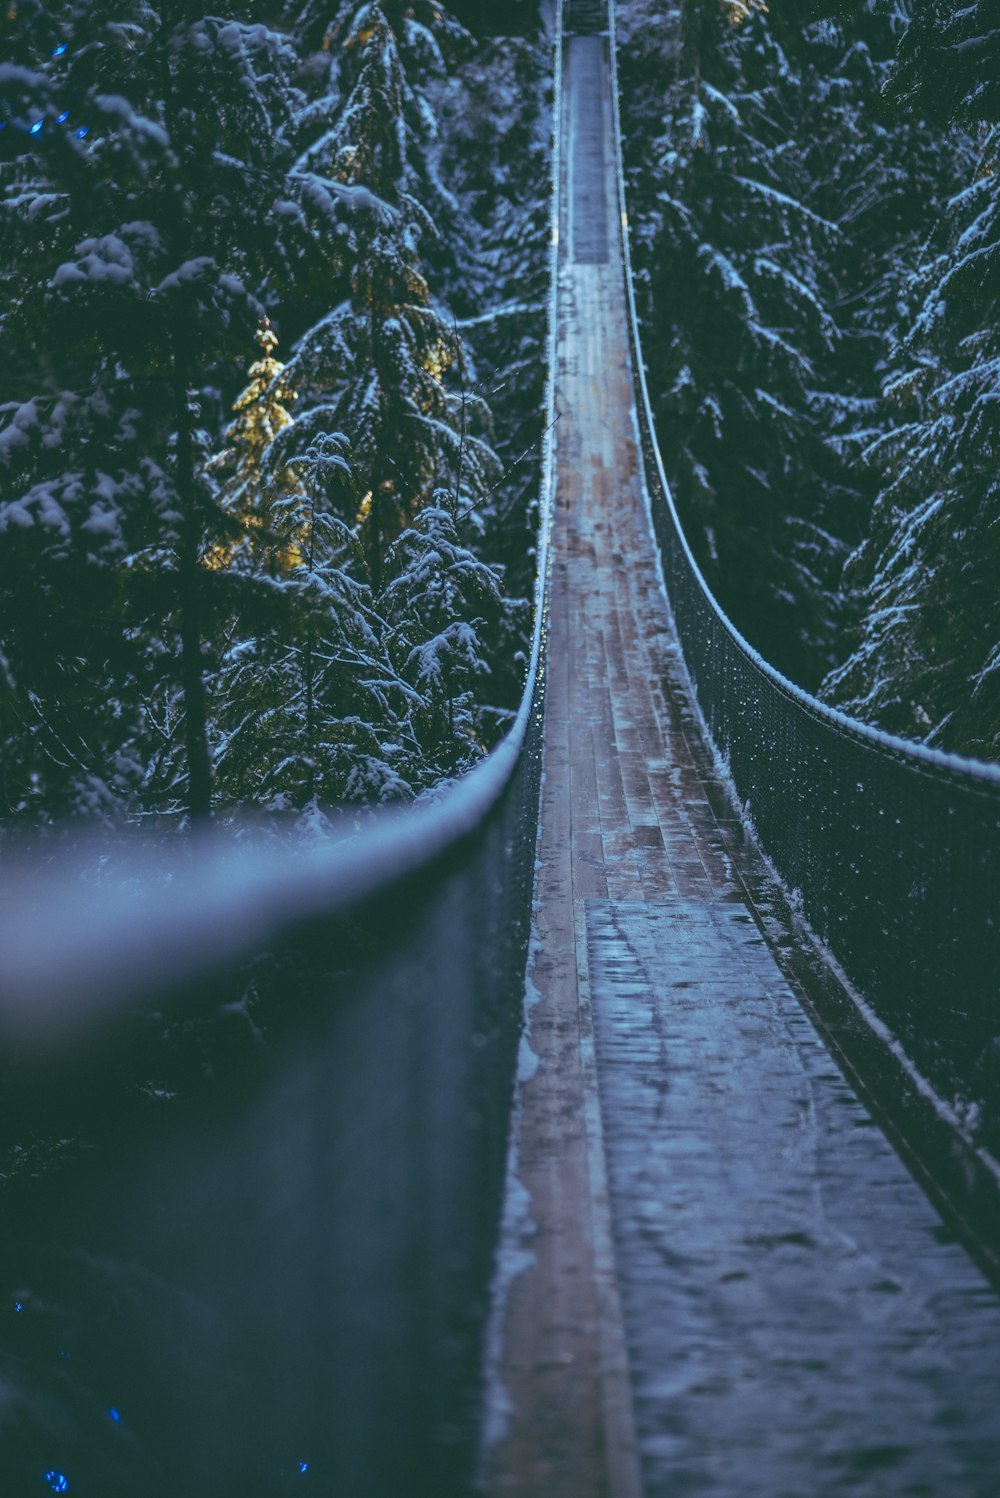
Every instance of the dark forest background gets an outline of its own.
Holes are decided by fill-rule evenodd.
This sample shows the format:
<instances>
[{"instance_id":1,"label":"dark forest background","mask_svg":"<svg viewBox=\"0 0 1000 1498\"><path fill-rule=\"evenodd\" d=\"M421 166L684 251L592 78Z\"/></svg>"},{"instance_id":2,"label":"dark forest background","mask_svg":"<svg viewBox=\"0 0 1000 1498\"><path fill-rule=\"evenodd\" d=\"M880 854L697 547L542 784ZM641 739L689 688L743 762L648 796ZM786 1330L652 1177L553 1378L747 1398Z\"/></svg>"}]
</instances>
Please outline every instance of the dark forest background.
<instances>
[{"instance_id":1,"label":"dark forest background","mask_svg":"<svg viewBox=\"0 0 1000 1498\"><path fill-rule=\"evenodd\" d=\"M781 0L631 0L621 8L623 113L627 139L630 211L660 445L686 528L709 582L740 629L786 675L850 713L898 734L961 753L995 760L1000 752L1000 18L995 0L813 0L807 5Z\"/></svg>"},{"instance_id":2,"label":"dark forest background","mask_svg":"<svg viewBox=\"0 0 1000 1498\"><path fill-rule=\"evenodd\" d=\"M303 826L322 826L324 805L407 799L478 760L502 732L519 695L528 620L541 415L549 144L549 47L525 7L474 21L475 35L438 3L235 0L207 11L203 0L55 4L16 0L0 23L0 148L4 351L0 380L1 801L8 824L185 812L196 819L246 804L302 813Z\"/></svg>"},{"instance_id":3,"label":"dark forest background","mask_svg":"<svg viewBox=\"0 0 1000 1498\"><path fill-rule=\"evenodd\" d=\"M287 813L305 830L325 827L324 807L410 799L473 764L502 734L519 695L530 612L542 418L552 7L533 3L272 0L11 2L0 19L0 811L6 825L221 815L249 805ZM995 759L1000 751L1000 523L997 456L1000 403L1000 30L994 2L630 0L620 6L622 101L638 289L661 447L691 541L712 587L750 641L792 679L868 722L950 750Z\"/></svg>"}]
</instances>

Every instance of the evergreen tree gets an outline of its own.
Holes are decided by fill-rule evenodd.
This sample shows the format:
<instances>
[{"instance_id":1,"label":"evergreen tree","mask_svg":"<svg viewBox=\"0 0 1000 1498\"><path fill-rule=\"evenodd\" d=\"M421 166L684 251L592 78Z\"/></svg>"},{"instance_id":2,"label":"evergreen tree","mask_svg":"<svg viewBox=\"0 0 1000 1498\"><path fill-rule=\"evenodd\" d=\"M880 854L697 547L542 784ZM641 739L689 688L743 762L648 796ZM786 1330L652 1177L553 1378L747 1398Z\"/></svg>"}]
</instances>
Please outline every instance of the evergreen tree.
<instances>
[{"instance_id":1,"label":"evergreen tree","mask_svg":"<svg viewBox=\"0 0 1000 1498\"><path fill-rule=\"evenodd\" d=\"M46 10L46 46L33 39L34 66L7 67L1 77L8 127L18 133L21 148L3 204L10 266L3 326L14 356L4 376L4 437L13 449L14 504L24 505L41 480L49 508L61 506L70 532L89 530L113 577L116 614L101 627L127 643L136 684L124 678L114 713L129 718L133 758L149 762L158 730L144 704L172 683L182 698L187 809L197 818L208 814L211 778L205 648L214 623L227 609L213 600L226 578L202 565L228 530L203 460L210 443L199 413L217 369L231 359L261 310L252 289L294 262L303 277L331 264L344 189L298 172L285 133L295 106L295 55L284 38L262 24L201 14L180 1L153 11L138 0L120 0L97 9L69 1ZM33 680L34 664L16 643L7 656L9 678L22 698L44 687L47 712L58 695L51 680ZM94 612L89 599L48 593L67 635ZM38 773L27 738L21 738L15 778ZM45 549L30 568L50 588ZM101 659L100 644L80 638L88 663ZM94 762L109 760L104 745L94 749Z\"/></svg>"},{"instance_id":2,"label":"evergreen tree","mask_svg":"<svg viewBox=\"0 0 1000 1498\"><path fill-rule=\"evenodd\" d=\"M829 357L823 360L816 397L827 435L841 465L840 535L859 540L877 495L877 476L862 454L896 420L880 396L891 349L906 315L906 279L918 263L927 232L955 179L956 137L916 117L899 117L884 100L883 88L898 38L899 14L875 0L862 5L827 4L834 15L803 26L791 7L773 8L770 16L793 53L802 78L801 98L805 107L797 129L810 207L839 230L823 247L830 289L830 306L839 334ZM835 658L841 657L863 605L849 573L841 581Z\"/></svg>"},{"instance_id":3,"label":"evergreen tree","mask_svg":"<svg viewBox=\"0 0 1000 1498\"><path fill-rule=\"evenodd\" d=\"M388 186L383 175L389 162L392 188L420 203L435 223L443 246L459 231L457 201L441 177L438 165L440 127L432 99L432 85L451 71L472 48L472 39L440 0L343 0L331 12L329 0L308 0L296 18L296 32L306 50L317 46L340 59L336 83L347 104L335 112L329 130L321 133L308 152L309 159L329 161L331 150L341 153L339 176L353 175L377 192ZM374 65L382 76L378 81L362 78Z\"/></svg>"},{"instance_id":4,"label":"evergreen tree","mask_svg":"<svg viewBox=\"0 0 1000 1498\"><path fill-rule=\"evenodd\" d=\"M730 15L704 0L686 0L662 14L628 59L623 94L630 131L641 135L639 118L655 108L664 125L633 177L641 301L662 452L693 547L710 583L739 628L787 675L813 686L834 658L841 611L839 576L858 517L842 459L830 441L830 414L823 401L823 378L841 337L832 309L833 289L827 265L838 227L810 205L810 181L797 133L807 106L800 69L761 8ZM643 76L659 80L655 99L638 82Z\"/></svg>"},{"instance_id":5,"label":"evergreen tree","mask_svg":"<svg viewBox=\"0 0 1000 1498\"><path fill-rule=\"evenodd\" d=\"M414 185L402 122L407 87L396 37L380 5L372 3L353 15L346 42L359 50L355 80L336 123L301 159L320 165L348 183L364 182L378 200L356 216L352 226L353 267L349 297L303 336L289 369L307 403L334 401L337 427L350 437L363 498L359 516L374 589L381 589L385 548L416 513L436 485L452 480L464 508L473 509L484 495L497 464L484 435L489 416L483 404L446 387L446 373L460 353L455 334L434 305L419 259L420 235L434 232L430 216L411 190Z\"/></svg>"},{"instance_id":6,"label":"evergreen tree","mask_svg":"<svg viewBox=\"0 0 1000 1498\"><path fill-rule=\"evenodd\" d=\"M440 166L461 206L463 232L453 238L453 254L444 268L444 290L456 316L467 358L463 360L466 387L482 391L494 417L497 452L505 475L474 513L484 534L480 545L504 563L507 586L530 594L533 576L533 534L537 519L544 395L549 216L551 48L547 34L513 38L502 34L483 41L437 89L433 101L441 121L444 146ZM509 29L508 12L489 18L495 28Z\"/></svg>"},{"instance_id":7,"label":"evergreen tree","mask_svg":"<svg viewBox=\"0 0 1000 1498\"><path fill-rule=\"evenodd\" d=\"M304 454L296 454L289 425L272 442L259 471L263 485L281 479L282 497L275 501L285 548L282 568L271 571L268 608L256 604L249 617L234 619L214 689L218 791L225 802L297 809L408 798L419 785L424 769L407 721L415 694L394 669L384 645L385 623L376 609L359 540L337 512L350 508L354 487L347 441L339 434L324 434ZM257 566L268 566L268 556L257 554Z\"/></svg>"},{"instance_id":8,"label":"evergreen tree","mask_svg":"<svg viewBox=\"0 0 1000 1498\"><path fill-rule=\"evenodd\" d=\"M954 135L917 119L897 117L884 101L883 88L897 43L897 21L877 0L861 6L839 6L845 16L799 27L793 37L797 67L802 71L804 112L798 128L811 208L838 225L838 234L827 243L825 259L833 281L833 311L840 333L825 382L824 399L832 408L834 438L845 445L852 469L851 480L863 487L865 515L875 496L857 458L884 418L879 397L889 349L906 312L901 283L917 263L928 229L954 182L956 146ZM784 6L771 19L791 15Z\"/></svg>"},{"instance_id":9,"label":"evergreen tree","mask_svg":"<svg viewBox=\"0 0 1000 1498\"><path fill-rule=\"evenodd\" d=\"M947 0L910 0L906 24L901 33L895 65L887 91L891 99L905 108L912 108L941 124L956 122L976 128L985 122L996 124L1000 118L1000 30L994 0L966 0L959 6Z\"/></svg>"},{"instance_id":10,"label":"evergreen tree","mask_svg":"<svg viewBox=\"0 0 1000 1498\"><path fill-rule=\"evenodd\" d=\"M940 123L978 124L980 137L972 180L954 195L907 290L913 312L895 347L884 390L897 424L868 449L881 486L867 534L848 570L867 605L853 652L825 683L832 701L891 730L957 751L995 758L1000 752L1000 620L996 586L998 560L997 526L1000 387L1000 136L996 79L996 32L990 28L987 5L953 8L931 3L915 6L887 92L905 106L923 109Z\"/></svg>"},{"instance_id":11,"label":"evergreen tree","mask_svg":"<svg viewBox=\"0 0 1000 1498\"><path fill-rule=\"evenodd\" d=\"M442 7L422 1L287 8L291 32L273 29L280 7L255 3L204 15L196 0L115 0L95 10L77 0L20 0L1 17L9 45L0 72L2 327L10 357L0 373L0 513L1 693L6 711L1 766L5 799L17 815L113 814L182 807L203 818L215 798L293 805L406 796L461 764L505 710L473 708L470 691L498 643L511 644L511 612L482 585L444 589L458 611L419 632L431 615L424 527L403 545L400 534L444 485L456 574L476 578L481 564L458 540L456 525L480 543L498 466L489 444L490 416L451 314L434 305L422 257L428 244L454 280L459 202L444 186L436 103L471 39ZM289 368L281 368L269 326L220 444L218 436L250 335L267 305L299 342ZM437 639L438 670L417 671L412 652Z\"/></svg>"},{"instance_id":12,"label":"evergreen tree","mask_svg":"<svg viewBox=\"0 0 1000 1498\"><path fill-rule=\"evenodd\" d=\"M387 645L400 676L415 688L408 719L433 780L465 769L485 752L474 690L477 678L490 672L487 637L502 607L498 571L477 559L461 542L456 527L456 504L453 493L439 489L413 522L397 539L386 558L387 581L381 602L391 626Z\"/></svg>"},{"instance_id":13,"label":"evergreen tree","mask_svg":"<svg viewBox=\"0 0 1000 1498\"><path fill-rule=\"evenodd\" d=\"M235 523L232 537L210 551L206 561L212 568L239 566L281 574L301 559L291 535L284 501L296 483L290 470L265 470L264 461L273 440L293 422L290 410L296 395L284 374L285 366L274 357L278 339L265 316L255 336L262 354L249 367L249 382L233 404L234 419L225 431L225 448L211 459L207 467L221 485L223 510Z\"/></svg>"}]
</instances>

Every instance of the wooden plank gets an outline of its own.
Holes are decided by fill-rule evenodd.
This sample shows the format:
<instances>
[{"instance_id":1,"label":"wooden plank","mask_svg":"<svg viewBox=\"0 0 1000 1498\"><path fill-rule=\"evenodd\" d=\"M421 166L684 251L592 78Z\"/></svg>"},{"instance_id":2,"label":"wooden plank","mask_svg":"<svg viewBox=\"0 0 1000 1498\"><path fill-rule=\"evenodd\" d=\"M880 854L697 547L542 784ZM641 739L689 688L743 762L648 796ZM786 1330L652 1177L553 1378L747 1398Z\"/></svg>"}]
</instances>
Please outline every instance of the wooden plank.
<instances>
[{"instance_id":1,"label":"wooden plank","mask_svg":"<svg viewBox=\"0 0 1000 1498\"><path fill-rule=\"evenodd\" d=\"M537 1073L522 1086L514 1150L519 1188L527 1191L534 1230L527 1243L531 1262L511 1288L504 1318L503 1347L496 1375L513 1410L504 1437L483 1457L483 1488L491 1494L546 1498L639 1498L627 1376L623 1373L624 1340L608 1257L611 1238L599 1129L593 1050L581 1038L580 971L573 886L607 895L598 786L590 721L600 714L603 647L591 634L577 584L581 568L593 573L602 548L581 518L593 510L585 447L589 429L577 399L578 382L595 384L594 351L582 335L571 299L563 298L559 403L557 528L545 716L542 795L531 984L539 999L531 1014L530 1045L538 1059ZM574 265L571 284L609 279L605 265ZM562 242L568 241L564 206Z\"/></svg>"}]
</instances>

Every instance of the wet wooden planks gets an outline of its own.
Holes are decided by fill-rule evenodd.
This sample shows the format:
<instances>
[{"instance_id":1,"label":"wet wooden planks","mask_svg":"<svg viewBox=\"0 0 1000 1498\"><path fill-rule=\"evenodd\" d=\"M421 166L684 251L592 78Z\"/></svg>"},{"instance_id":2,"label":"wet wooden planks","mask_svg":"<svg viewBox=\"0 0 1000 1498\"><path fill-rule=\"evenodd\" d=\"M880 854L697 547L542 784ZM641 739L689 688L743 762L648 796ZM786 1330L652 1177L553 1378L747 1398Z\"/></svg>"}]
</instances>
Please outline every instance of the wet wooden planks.
<instances>
[{"instance_id":1,"label":"wet wooden planks","mask_svg":"<svg viewBox=\"0 0 1000 1498\"><path fill-rule=\"evenodd\" d=\"M599 575L607 555L604 512L618 483L629 440L621 434L621 410L628 391L627 349L609 326L602 300L614 278L608 234L613 215L605 149L607 123L603 41L583 36L568 42L565 109L581 130L562 188L560 310L557 520L546 687L544 774L534 928L536 951L529 976L541 1000L532 1012L530 1042L539 1063L536 1081L526 1084L516 1146L518 1179L530 1194L533 1230L525 1241L534 1262L514 1283L506 1310L500 1382L515 1411L505 1436L486 1461L484 1485L491 1493L570 1498L638 1498L639 1485L620 1309L612 1255L604 1159L586 989L586 942L580 901L640 886L643 853L629 836L628 806L652 808L635 756L629 765L615 742L614 709L603 648L605 624L589 613L580 583ZM608 618L608 637L619 637L619 626Z\"/></svg>"},{"instance_id":2,"label":"wet wooden planks","mask_svg":"<svg viewBox=\"0 0 1000 1498\"><path fill-rule=\"evenodd\" d=\"M616 1247L647 1498L778 1498L965 1494L990 1498L1000 1451L999 1307L991 1290L950 1236L837 1070L743 902L681 897L667 900L586 902L588 961Z\"/></svg>"}]
</instances>

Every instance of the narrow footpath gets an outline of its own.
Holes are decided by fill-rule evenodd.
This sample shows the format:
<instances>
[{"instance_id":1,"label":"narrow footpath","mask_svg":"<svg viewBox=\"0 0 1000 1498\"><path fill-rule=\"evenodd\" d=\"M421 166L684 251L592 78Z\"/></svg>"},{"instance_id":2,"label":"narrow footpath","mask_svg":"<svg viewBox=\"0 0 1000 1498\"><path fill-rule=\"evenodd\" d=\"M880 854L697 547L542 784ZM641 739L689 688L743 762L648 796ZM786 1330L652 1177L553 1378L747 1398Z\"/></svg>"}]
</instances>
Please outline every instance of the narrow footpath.
<instances>
[{"instance_id":1,"label":"narrow footpath","mask_svg":"<svg viewBox=\"0 0 1000 1498\"><path fill-rule=\"evenodd\" d=\"M544 774L531 983L530 1044L539 1065L522 1087L510 1186L526 1204L517 1244L524 1261L501 1306L502 1340L492 1405L504 1412L484 1461L486 1492L523 1498L903 1498L996 1498L1000 1485L1000 1304L840 1074L771 949L795 934L759 927L760 901L747 898L747 849L689 709L644 499L633 411L604 38L575 35L566 45L560 233L557 510L545 718Z\"/></svg>"}]
</instances>

